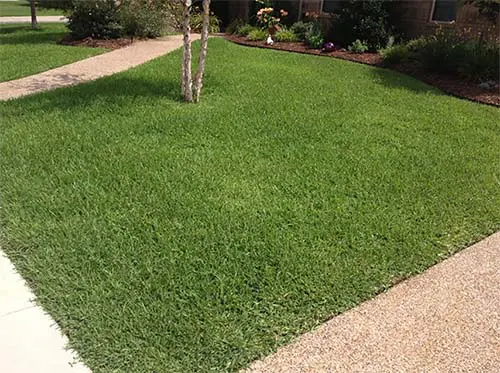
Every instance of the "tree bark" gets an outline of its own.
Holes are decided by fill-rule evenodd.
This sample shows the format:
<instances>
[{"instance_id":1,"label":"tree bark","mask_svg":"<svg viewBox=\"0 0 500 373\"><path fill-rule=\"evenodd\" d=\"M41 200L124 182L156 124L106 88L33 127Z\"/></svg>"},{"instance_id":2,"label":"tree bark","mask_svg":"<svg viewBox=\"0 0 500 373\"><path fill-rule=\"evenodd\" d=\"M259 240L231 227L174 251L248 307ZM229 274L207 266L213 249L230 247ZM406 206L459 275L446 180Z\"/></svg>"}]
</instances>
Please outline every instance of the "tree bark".
<instances>
[{"instance_id":1,"label":"tree bark","mask_svg":"<svg viewBox=\"0 0 500 373\"><path fill-rule=\"evenodd\" d=\"M30 0L31 18L31 25L32 29L36 29L38 27L37 16L36 5L35 0Z\"/></svg>"},{"instance_id":2,"label":"tree bark","mask_svg":"<svg viewBox=\"0 0 500 373\"><path fill-rule=\"evenodd\" d=\"M193 102L192 78L191 65L192 56L191 47L191 38L190 34L191 30L190 21L190 11L192 0L182 0L183 8L183 21L182 25L183 33L183 45L184 49L182 67L181 90L185 101L189 102Z\"/></svg>"},{"instance_id":3,"label":"tree bark","mask_svg":"<svg viewBox=\"0 0 500 373\"><path fill-rule=\"evenodd\" d=\"M207 53L207 48L209 32L210 16L210 0L203 0L203 23L201 37L200 48L199 63L197 72L195 77L194 88L194 101L199 102L201 91L203 84L203 77L205 69L205 64Z\"/></svg>"}]
</instances>

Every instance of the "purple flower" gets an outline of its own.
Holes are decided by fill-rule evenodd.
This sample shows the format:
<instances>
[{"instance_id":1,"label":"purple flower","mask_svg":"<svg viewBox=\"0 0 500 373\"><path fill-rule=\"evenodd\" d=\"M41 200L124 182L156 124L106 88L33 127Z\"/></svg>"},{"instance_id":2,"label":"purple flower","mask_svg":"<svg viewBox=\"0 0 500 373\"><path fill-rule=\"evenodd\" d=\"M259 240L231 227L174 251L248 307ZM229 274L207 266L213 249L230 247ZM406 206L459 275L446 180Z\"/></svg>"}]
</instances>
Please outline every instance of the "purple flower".
<instances>
[{"instance_id":1,"label":"purple flower","mask_svg":"<svg viewBox=\"0 0 500 373\"><path fill-rule=\"evenodd\" d=\"M331 52L335 50L335 47L333 43L331 42L327 42L323 44L322 50L325 52Z\"/></svg>"}]
</instances>

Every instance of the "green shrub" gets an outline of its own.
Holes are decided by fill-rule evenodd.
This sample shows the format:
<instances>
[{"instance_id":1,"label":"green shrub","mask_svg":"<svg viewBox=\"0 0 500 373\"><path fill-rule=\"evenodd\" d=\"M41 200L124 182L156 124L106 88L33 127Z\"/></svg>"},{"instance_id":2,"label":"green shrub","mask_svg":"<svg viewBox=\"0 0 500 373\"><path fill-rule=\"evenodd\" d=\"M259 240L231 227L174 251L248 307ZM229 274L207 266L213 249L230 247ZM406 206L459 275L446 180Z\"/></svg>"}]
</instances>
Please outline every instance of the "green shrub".
<instances>
[{"instance_id":1,"label":"green shrub","mask_svg":"<svg viewBox=\"0 0 500 373\"><path fill-rule=\"evenodd\" d=\"M355 53L363 53L369 50L369 48L366 42L363 42L358 39L357 38L348 48L348 50Z\"/></svg>"},{"instance_id":2,"label":"green shrub","mask_svg":"<svg viewBox=\"0 0 500 373\"><path fill-rule=\"evenodd\" d=\"M294 34L291 30L284 27L279 30L275 33L274 39L279 42L292 42L299 41L299 39L296 34Z\"/></svg>"},{"instance_id":3,"label":"green shrub","mask_svg":"<svg viewBox=\"0 0 500 373\"><path fill-rule=\"evenodd\" d=\"M253 41L259 41L266 40L268 34L266 31L258 29L255 29L251 31L250 32L247 36L248 40Z\"/></svg>"},{"instance_id":4,"label":"green shrub","mask_svg":"<svg viewBox=\"0 0 500 373\"><path fill-rule=\"evenodd\" d=\"M367 0L363 1L351 0L345 3L342 7L337 18L333 22L333 33L335 40L345 46L350 45L358 39L365 41L370 50L376 51L386 46L392 31L389 21L390 1L378 0Z\"/></svg>"},{"instance_id":5,"label":"green shrub","mask_svg":"<svg viewBox=\"0 0 500 373\"><path fill-rule=\"evenodd\" d=\"M246 25L246 22L243 20L239 18L238 18L236 19L235 19L226 27L225 32L229 34L238 34L240 28Z\"/></svg>"},{"instance_id":6,"label":"green shrub","mask_svg":"<svg viewBox=\"0 0 500 373\"><path fill-rule=\"evenodd\" d=\"M290 29L298 38L301 41L306 41L306 34L314 27L313 23L309 22L298 21L291 26Z\"/></svg>"},{"instance_id":7,"label":"green shrub","mask_svg":"<svg viewBox=\"0 0 500 373\"><path fill-rule=\"evenodd\" d=\"M120 23L118 8L117 3L113 0L81 0L74 1L68 17L68 25L71 35L74 39L82 39L88 37L103 39L107 39L118 38L124 35L125 29Z\"/></svg>"},{"instance_id":8,"label":"green shrub","mask_svg":"<svg viewBox=\"0 0 500 373\"><path fill-rule=\"evenodd\" d=\"M305 41L311 48L316 49L320 49L322 46L324 42L324 37L321 31L317 26L316 28L313 24L313 27L306 33L305 37Z\"/></svg>"},{"instance_id":9,"label":"green shrub","mask_svg":"<svg viewBox=\"0 0 500 373\"><path fill-rule=\"evenodd\" d=\"M192 10L191 17L191 28L192 32L201 33L203 26L203 14L201 8L196 7ZM216 33L220 32L220 20L214 13L210 13L209 18L209 33Z\"/></svg>"},{"instance_id":10,"label":"green shrub","mask_svg":"<svg viewBox=\"0 0 500 373\"><path fill-rule=\"evenodd\" d=\"M237 34L240 36L247 36L253 31L258 30L258 28L249 24L245 24L239 28Z\"/></svg>"},{"instance_id":11,"label":"green shrub","mask_svg":"<svg viewBox=\"0 0 500 373\"><path fill-rule=\"evenodd\" d=\"M459 65L458 72L463 74L471 78L477 78L499 80L500 70L500 46L494 42L489 42L482 40L472 40L464 43L463 49L464 51L463 59Z\"/></svg>"},{"instance_id":12,"label":"green shrub","mask_svg":"<svg viewBox=\"0 0 500 373\"><path fill-rule=\"evenodd\" d=\"M455 32L451 31L446 31L439 29L434 36L428 36L418 52L418 57L425 68L431 71L449 73L457 71L460 63L464 58L465 51L464 44L457 36Z\"/></svg>"},{"instance_id":13,"label":"green shrub","mask_svg":"<svg viewBox=\"0 0 500 373\"><path fill-rule=\"evenodd\" d=\"M426 38L422 36L422 37L408 41L406 45L409 51L413 53L418 52L423 48L424 48L427 42L427 40Z\"/></svg>"},{"instance_id":14,"label":"green shrub","mask_svg":"<svg viewBox=\"0 0 500 373\"><path fill-rule=\"evenodd\" d=\"M199 11L197 11L192 14L191 15L191 28L192 32L201 33L203 25L203 14ZM209 19L209 33L218 33L220 30L220 21L214 14L210 14Z\"/></svg>"},{"instance_id":15,"label":"green shrub","mask_svg":"<svg viewBox=\"0 0 500 373\"><path fill-rule=\"evenodd\" d=\"M455 30L445 30L439 29L434 35L427 37L420 43L416 49L416 55L426 70L442 73L460 74L470 78L479 79L477 78L499 80L500 71L500 47L497 43L479 39L464 39L458 36Z\"/></svg>"},{"instance_id":16,"label":"green shrub","mask_svg":"<svg viewBox=\"0 0 500 373\"><path fill-rule=\"evenodd\" d=\"M73 38L78 39L89 37L104 39L118 38L125 35L141 37L157 37L176 28L177 23L175 12L178 6L170 0L158 0L154 2L147 0L123 0L119 2L112 0L68 0L57 2L57 6L66 10L69 14L68 27Z\"/></svg>"},{"instance_id":17,"label":"green shrub","mask_svg":"<svg viewBox=\"0 0 500 373\"><path fill-rule=\"evenodd\" d=\"M120 22L124 28L126 34L131 36L152 38L160 36L168 31L173 30L173 26L170 21L170 14L167 8L162 6L161 2L154 3L147 0L128 0L126 1L122 1L120 9Z\"/></svg>"},{"instance_id":18,"label":"green shrub","mask_svg":"<svg viewBox=\"0 0 500 373\"><path fill-rule=\"evenodd\" d=\"M381 50L381 54L385 63L388 64L395 64L400 63L408 59L410 54L407 46L403 44L396 44L392 46Z\"/></svg>"}]
</instances>

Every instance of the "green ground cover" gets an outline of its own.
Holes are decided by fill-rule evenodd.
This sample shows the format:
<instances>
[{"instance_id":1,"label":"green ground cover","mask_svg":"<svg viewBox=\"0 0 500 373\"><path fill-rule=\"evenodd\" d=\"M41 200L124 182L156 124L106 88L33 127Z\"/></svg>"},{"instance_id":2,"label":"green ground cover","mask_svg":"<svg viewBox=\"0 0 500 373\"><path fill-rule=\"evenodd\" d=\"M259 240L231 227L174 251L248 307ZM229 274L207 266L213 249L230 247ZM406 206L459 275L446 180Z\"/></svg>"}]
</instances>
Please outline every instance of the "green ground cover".
<instances>
[{"instance_id":1,"label":"green ground cover","mask_svg":"<svg viewBox=\"0 0 500 373\"><path fill-rule=\"evenodd\" d=\"M68 32L66 28L63 24L45 24L40 24L40 28L36 30L32 30L30 24L8 24L0 25L0 81L4 81L11 80L34 74L67 64L99 54L103 53L107 50L103 48L97 48L77 47L61 45L57 44L57 41L63 38Z\"/></svg>"},{"instance_id":2,"label":"green ground cover","mask_svg":"<svg viewBox=\"0 0 500 373\"><path fill-rule=\"evenodd\" d=\"M31 285L39 300L69 336L71 343L94 372L235 371L331 317L375 295L401 278L421 271L448 255L500 229L500 126L498 109L450 97L418 81L395 72L334 59L241 47L220 39L210 39L203 101L197 106L179 101L180 50L124 73L89 83L0 104L2 114L0 143L1 245Z\"/></svg>"},{"instance_id":3,"label":"green ground cover","mask_svg":"<svg viewBox=\"0 0 500 373\"><path fill-rule=\"evenodd\" d=\"M15 16L31 16L31 12L29 2L26 0L8 1L4 1L0 0L0 17ZM51 9L45 9L37 8L37 16L53 16L62 15L63 12L61 10Z\"/></svg>"}]
</instances>

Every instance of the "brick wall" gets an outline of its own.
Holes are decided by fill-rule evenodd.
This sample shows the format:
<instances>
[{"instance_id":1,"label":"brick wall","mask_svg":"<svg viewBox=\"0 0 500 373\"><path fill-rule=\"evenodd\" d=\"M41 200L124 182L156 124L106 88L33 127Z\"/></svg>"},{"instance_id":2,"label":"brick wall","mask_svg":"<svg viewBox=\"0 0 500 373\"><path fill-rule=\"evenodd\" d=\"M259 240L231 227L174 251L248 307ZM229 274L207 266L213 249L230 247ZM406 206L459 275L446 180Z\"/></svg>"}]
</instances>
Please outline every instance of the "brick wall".
<instances>
[{"instance_id":1,"label":"brick wall","mask_svg":"<svg viewBox=\"0 0 500 373\"><path fill-rule=\"evenodd\" d=\"M423 0L419 1L400 1L394 3L392 18L397 27L409 38L415 38L420 36L434 33L437 27L452 28L459 30L467 30L473 38L481 33L488 39L499 39L499 22L493 22L480 14L475 6L467 5L459 8L457 12L457 17L455 22L451 23L435 22L431 20L434 0Z\"/></svg>"}]
</instances>

